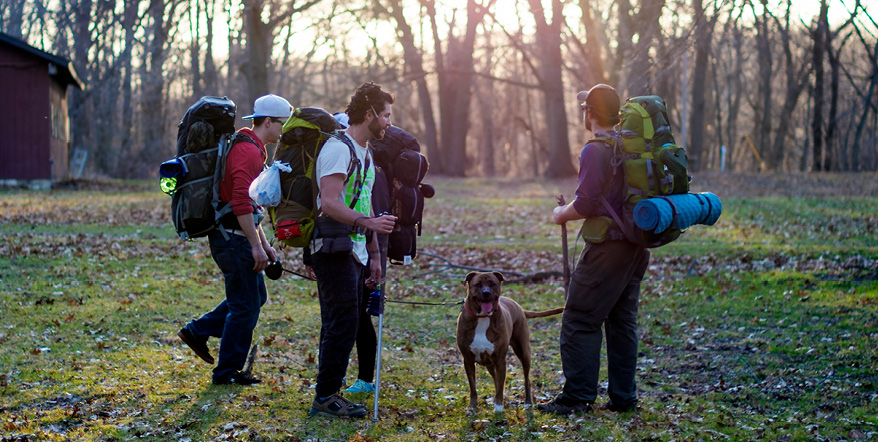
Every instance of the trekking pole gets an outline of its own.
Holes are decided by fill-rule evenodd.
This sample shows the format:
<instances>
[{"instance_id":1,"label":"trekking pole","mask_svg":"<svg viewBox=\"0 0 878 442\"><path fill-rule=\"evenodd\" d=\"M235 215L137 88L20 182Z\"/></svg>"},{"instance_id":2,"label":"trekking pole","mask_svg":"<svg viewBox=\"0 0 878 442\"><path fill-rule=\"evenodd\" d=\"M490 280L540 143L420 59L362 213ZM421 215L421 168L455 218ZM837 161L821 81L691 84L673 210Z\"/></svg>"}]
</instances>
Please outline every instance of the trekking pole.
<instances>
[{"instance_id":1,"label":"trekking pole","mask_svg":"<svg viewBox=\"0 0 878 442\"><path fill-rule=\"evenodd\" d=\"M564 285L565 289L569 286L570 278L571 277L570 270L568 252L568 244L566 223L562 224L561 225L562 242L563 262L563 271ZM563 194L558 196L558 205L563 207L566 203ZM566 289L565 291L565 300L566 298Z\"/></svg>"},{"instance_id":2,"label":"trekking pole","mask_svg":"<svg viewBox=\"0 0 878 442\"><path fill-rule=\"evenodd\" d=\"M378 416L381 364L383 324L384 294L380 283L371 294L367 303L367 312L374 316L377 314L378 318L377 345L376 365L375 374L375 385L373 411L373 422L377 422Z\"/></svg>"}]
</instances>

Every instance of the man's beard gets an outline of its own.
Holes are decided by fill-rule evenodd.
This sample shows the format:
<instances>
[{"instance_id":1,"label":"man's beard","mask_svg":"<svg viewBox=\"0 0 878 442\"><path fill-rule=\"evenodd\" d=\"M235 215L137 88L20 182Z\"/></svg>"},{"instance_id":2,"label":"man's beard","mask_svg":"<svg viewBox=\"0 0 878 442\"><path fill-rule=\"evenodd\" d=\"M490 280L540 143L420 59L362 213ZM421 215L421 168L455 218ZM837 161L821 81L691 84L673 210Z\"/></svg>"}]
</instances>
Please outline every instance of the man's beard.
<instances>
[{"instance_id":1,"label":"man's beard","mask_svg":"<svg viewBox=\"0 0 878 442\"><path fill-rule=\"evenodd\" d=\"M369 124L368 128L371 134L373 139L378 140L382 140L384 137L384 126L380 123L378 118L376 118Z\"/></svg>"}]
</instances>

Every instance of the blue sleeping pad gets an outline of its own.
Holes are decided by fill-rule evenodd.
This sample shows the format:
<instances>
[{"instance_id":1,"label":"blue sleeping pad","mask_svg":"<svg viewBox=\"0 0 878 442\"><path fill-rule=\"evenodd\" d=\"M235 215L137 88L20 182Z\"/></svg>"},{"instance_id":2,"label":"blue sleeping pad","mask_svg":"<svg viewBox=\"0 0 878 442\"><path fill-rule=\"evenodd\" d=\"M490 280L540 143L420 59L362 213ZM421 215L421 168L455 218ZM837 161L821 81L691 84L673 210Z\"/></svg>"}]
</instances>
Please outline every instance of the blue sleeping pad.
<instances>
[{"instance_id":1,"label":"blue sleeping pad","mask_svg":"<svg viewBox=\"0 0 878 442\"><path fill-rule=\"evenodd\" d=\"M722 203L717 195L707 192L670 195L645 199L635 205L633 216L636 225L642 230L660 233L670 228L679 229L685 229L695 224L712 225L716 223L722 213Z\"/></svg>"}]
</instances>

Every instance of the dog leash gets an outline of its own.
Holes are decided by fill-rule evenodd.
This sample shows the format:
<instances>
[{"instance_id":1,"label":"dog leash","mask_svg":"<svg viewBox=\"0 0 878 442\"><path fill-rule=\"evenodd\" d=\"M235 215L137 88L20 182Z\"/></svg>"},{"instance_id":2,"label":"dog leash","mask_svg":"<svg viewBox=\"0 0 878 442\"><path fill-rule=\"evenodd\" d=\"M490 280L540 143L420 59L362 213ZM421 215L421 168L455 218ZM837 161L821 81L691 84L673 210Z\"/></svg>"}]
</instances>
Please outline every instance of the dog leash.
<instances>
[{"instance_id":1,"label":"dog leash","mask_svg":"<svg viewBox=\"0 0 878 442\"><path fill-rule=\"evenodd\" d=\"M392 303L408 304L417 305L443 306L449 306L460 305L465 302L462 300L455 302L451 303L450 301L447 301L439 303L415 302L411 301L403 301L385 300L385 302Z\"/></svg>"}]
</instances>

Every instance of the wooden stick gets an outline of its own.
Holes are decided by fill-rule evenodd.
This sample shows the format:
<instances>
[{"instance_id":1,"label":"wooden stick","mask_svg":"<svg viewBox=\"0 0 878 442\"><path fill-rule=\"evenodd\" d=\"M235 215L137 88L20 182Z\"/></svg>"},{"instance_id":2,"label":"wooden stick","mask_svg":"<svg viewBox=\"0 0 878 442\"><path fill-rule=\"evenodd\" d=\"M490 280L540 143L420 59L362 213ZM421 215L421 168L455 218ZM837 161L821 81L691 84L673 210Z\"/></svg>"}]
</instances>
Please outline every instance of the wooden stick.
<instances>
[{"instance_id":1,"label":"wooden stick","mask_svg":"<svg viewBox=\"0 0 878 442\"><path fill-rule=\"evenodd\" d=\"M571 275L570 273L570 269L568 253L568 244L566 223L561 224L562 241L563 263L563 273L565 292L565 300L566 298L566 289L569 285ZM565 199L563 195L558 195L558 202L559 206L564 206L566 203Z\"/></svg>"},{"instance_id":2,"label":"wooden stick","mask_svg":"<svg viewBox=\"0 0 878 442\"><path fill-rule=\"evenodd\" d=\"M258 344L253 344L243 367L242 372L247 375L251 375L252 373L253 364L254 364L258 350Z\"/></svg>"}]
</instances>

